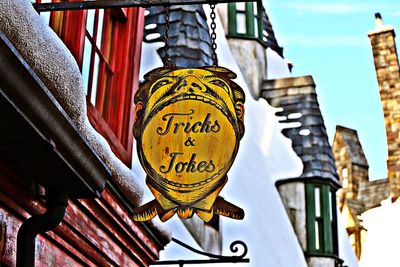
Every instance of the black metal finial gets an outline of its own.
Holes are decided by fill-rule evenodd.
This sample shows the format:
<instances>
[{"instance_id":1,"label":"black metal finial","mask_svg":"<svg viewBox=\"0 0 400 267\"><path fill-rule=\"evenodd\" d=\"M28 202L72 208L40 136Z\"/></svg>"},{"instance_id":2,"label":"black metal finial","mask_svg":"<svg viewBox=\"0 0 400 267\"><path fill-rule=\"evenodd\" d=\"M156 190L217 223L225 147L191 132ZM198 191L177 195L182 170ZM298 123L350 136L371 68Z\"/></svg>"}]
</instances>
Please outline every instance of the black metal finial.
<instances>
[{"instance_id":1,"label":"black metal finial","mask_svg":"<svg viewBox=\"0 0 400 267\"><path fill-rule=\"evenodd\" d=\"M376 13L375 14L375 18L378 19L382 19L382 17L380 13L378 12Z\"/></svg>"}]
</instances>

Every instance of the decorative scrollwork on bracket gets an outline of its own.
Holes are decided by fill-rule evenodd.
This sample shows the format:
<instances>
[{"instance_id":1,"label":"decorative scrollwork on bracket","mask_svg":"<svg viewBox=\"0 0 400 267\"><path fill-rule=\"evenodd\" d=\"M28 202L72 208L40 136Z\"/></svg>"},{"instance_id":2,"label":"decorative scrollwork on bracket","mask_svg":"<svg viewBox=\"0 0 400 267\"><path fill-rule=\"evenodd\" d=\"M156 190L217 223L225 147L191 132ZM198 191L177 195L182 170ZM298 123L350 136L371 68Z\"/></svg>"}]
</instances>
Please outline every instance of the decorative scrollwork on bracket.
<instances>
[{"instance_id":1,"label":"decorative scrollwork on bracket","mask_svg":"<svg viewBox=\"0 0 400 267\"><path fill-rule=\"evenodd\" d=\"M175 238L172 238L171 240L181 246L197 254L209 257L211 259L201 260L178 260L158 261L152 265L163 265L176 264L180 266L184 266L184 264L200 264L223 263L249 263L251 259L244 258L248 251L247 245L242 241L238 240L231 243L230 248L231 253L237 253L241 250L240 247L242 248L243 252L239 255L226 256L222 255L217 255L201 251L194 248Z\"/></svg>"},{"instance_id":2,"label":"decorative scrollwork on bracket","mask_svg":"<svg viewBox=\"0 0 400 267\"><path fill-rule=\"evenodd\" d=\"M232 242L230 246L230 249L232 253L237 253L239 251L238 246L241 246L243 249L243 253L240 255L239 256L235 255L232 257L244 258L246 255L248 251L247 245L242 241L238 240L233 242Z\"/></svg>"}]
</instances>

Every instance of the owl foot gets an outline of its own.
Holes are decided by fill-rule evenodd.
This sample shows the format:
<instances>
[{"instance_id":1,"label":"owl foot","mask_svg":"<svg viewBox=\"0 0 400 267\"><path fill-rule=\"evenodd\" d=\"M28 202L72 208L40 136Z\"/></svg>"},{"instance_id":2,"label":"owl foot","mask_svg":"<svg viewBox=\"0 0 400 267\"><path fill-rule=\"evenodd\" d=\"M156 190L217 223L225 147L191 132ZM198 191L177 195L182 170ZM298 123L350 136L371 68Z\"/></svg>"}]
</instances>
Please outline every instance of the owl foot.
<instances>
[{"instance_id":1,"label":"owl foot","mask_svg":"<svg viewBox=\"0 0 400 267\"><path fill-rule=\"evenodd\" d=\"M158 202L155 199L145 204L134 209L133 214L133 220L138 221L147 221L153 218L158 214L158 210L161 208Z\"/></svg>"},{"instance_id":2,"label":"owl foot","mask_svg":"<svg viewBox=\"0 0 400 267\"><path fill-rule=\"evenodd\" d=\"M214 212L218 214L223 216L228 217L235 219L239 219L240 220L244 218L244 210L227 201L222 198L223 197L218 196L215 201L212 208Z\"/></svg>"}]
</instances>

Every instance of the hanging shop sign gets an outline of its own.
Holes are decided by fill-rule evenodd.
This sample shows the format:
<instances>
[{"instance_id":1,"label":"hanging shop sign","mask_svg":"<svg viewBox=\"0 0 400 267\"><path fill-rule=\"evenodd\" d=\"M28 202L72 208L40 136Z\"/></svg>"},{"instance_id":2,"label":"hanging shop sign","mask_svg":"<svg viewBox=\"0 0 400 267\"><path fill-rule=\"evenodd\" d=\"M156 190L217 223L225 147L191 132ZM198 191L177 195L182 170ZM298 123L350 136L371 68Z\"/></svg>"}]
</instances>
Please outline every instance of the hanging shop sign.
<instances>
[{"instance_id":1,"label":"hanging shop sign","mask_svg":"<svg viewBox=\"0 0 400 267\"><path fill-rule=\"evenodd\" d=\"M181 68L173 66L166 66L154 70L145 75L145 81L140 87L135 96L136 111L133 132L137 142L137 148L140 161L147 174L146 183L154 196L154 200L136 209L134 213L134 219L140 221L148 220L158 215L162 221L166 221L176 213L181 218L190 218L195 214L205 221L210 221L214 213L240 220L244 217L244 210L228 202L218 195L228 180L227 173L232 165L237 154L240 140L244 133L244 92L232 79L236 78L236 74L225 68L216 66L196 68Z\"/></svg>"}]
</instances>

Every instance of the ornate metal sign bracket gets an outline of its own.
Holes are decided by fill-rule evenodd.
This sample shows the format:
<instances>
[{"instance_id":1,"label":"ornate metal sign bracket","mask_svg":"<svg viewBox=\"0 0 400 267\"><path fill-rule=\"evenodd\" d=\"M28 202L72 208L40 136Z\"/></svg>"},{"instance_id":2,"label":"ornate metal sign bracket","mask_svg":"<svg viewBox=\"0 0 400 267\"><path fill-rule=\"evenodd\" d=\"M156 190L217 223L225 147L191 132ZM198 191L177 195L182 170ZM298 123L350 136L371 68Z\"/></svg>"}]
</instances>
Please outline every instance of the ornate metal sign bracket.
<instances>
[{"instance_id":1,"label":"ornate metal sign bracket","mask_svg":"<svg viewBox=\"0 0 400 267\"><path fill-rule=\"evenodd\" d=\"M182 5L205 4L209 4L211 0L116 0L112 1L108 0L97 0L93 1L82 1L68 2L46 3L34 3L33 5L37 12L53 11L70 10L91 9L107 8L124 7L139 7L162 6ZM213 4L222 3L245 2L252 2L256 0L213 0Z\"/></svg>"},{"instance_id":2,"label":"ornate metal sign bracket","mask_svg":"<svg viewBox=\"0 0 400 267\"><path fill-rule=\"evenodd\" d=\"M236 253L239 251L238 246L240 246L244 249L241 255L225 256L221 255L217 255L201 251L194 248L172 237L172 241L185 248L195 253L209 257L211 259L199 260L175 260L159 261L151 265L167 265L176 264L182 267L186 264L201 264L224 263L249 263L251 259L245 257L248 251L247 245L242 241L235 241L231 243L230 247L231 253Z\"/></svg>"}]
</instances>

